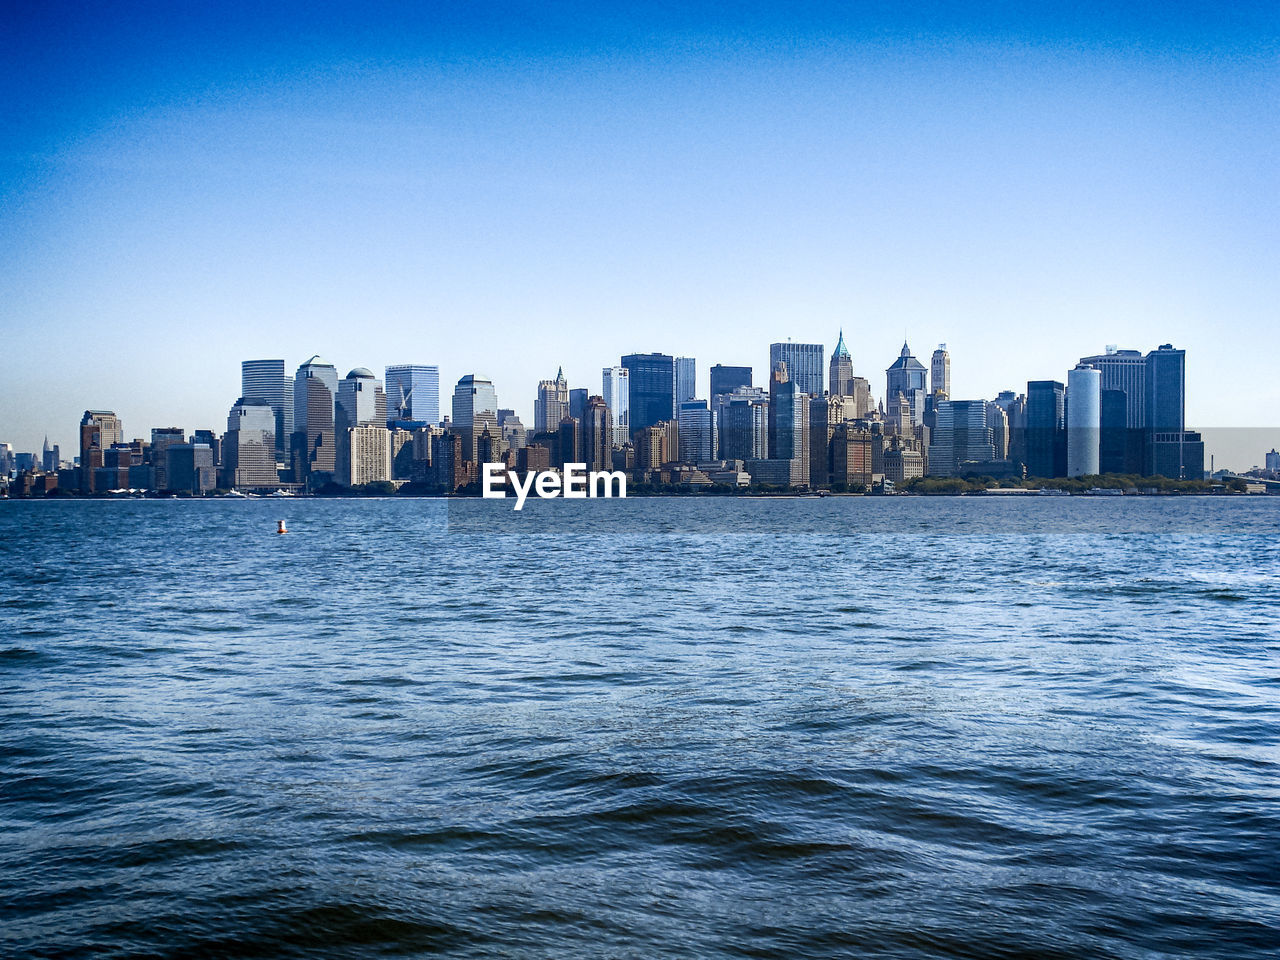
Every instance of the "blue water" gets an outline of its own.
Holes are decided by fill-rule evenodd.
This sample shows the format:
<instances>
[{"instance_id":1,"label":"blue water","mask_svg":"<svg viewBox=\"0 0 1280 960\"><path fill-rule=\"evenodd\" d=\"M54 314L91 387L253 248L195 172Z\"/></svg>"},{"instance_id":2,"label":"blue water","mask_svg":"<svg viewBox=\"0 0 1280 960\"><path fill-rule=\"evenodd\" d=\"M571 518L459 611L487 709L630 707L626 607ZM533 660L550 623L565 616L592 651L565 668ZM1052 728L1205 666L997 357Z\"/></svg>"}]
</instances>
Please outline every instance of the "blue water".
<instances>
[{"instance_id":1,"label":"blue water","mask_svg":"<svg viewBox=\"0 0 1280 960\"><path fill-rule=\"evenodd\" d=\"M1280 933L1280 498L1128 498L533 501L518 515L506 503L422 501L0 502L0 956L15 957L609 956L614 957L1275 957Z\"/></svg>"}]
</instances>

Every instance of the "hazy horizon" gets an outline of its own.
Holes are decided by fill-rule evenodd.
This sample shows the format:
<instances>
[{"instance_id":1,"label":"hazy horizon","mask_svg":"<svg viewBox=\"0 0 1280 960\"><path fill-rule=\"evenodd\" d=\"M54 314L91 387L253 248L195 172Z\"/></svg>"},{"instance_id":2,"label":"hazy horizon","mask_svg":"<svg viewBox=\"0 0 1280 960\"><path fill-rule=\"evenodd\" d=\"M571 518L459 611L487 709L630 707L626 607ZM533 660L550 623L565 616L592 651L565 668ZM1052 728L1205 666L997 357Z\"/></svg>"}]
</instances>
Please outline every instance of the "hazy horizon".
<instances>
[{"instance_id":1,"label":"hazy horizon","mask_svg":"<svg viewBox=\"0 0 1280 960\"><path fill-rule=\"evenodd\" d=\"M69 456L84 408L114 408L133 437L159 426L224 429L244 359L284 358L290 370L315 353L346 370L415 361L440 366L442 414L460 375L478 373L530 424L536 384L562 366L571 385L600 389L600 369L627 353L658 351L697 358L700 397L713 364L747 364L765 381L769 342L790 339L833 347L839 328L877 400L904 337L924 364L938 342L948 343L956 398L987 398L1035 379L1064 379L1076 360L1113 344L1146 352L1165 342L1187 350L1188 428L1255 428L1265 444L1242 469L1280 442L1274 357L1280 354L1279 11L1272 5L1078 5L1070 11L976 11L959 4L890 5L693 6L644 11L512 4L409 8L279 5L264 13L236 3L185 15L158 3L113 11L7 10L3 16L4 92L0 330L5 341L0 440L37 452L46 433Z\"/></svg>"}]
</instances>

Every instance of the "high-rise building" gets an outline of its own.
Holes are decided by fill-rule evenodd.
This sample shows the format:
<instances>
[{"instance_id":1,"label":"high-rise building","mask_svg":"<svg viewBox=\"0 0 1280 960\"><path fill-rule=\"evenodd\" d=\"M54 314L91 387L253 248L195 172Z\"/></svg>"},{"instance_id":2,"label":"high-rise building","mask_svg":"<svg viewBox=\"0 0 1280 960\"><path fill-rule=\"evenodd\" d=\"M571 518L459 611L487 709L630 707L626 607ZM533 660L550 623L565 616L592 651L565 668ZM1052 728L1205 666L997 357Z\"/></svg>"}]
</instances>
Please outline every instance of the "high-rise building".
<instances>
[{"instance_id":1,"label":"high-rise building","mask_svg":"<svg viewBox=\"0 0 1280 960\"><path fill-rule=\"evenodd\" d=\"M1264 455L1264 469L1269 472L1275 473L1280 471L1280 452L1274 448Z\"/></svg>"},{"instance_id":2,"label":"high-rise building","mask_svg":"<svg viewBox=\"0 0 1280 960\"><path fill-rule=\"evenodd\" d=\"M462 377L455 387L452 400L452 429L462 437L461 451L464 460L473 462L477 461L478 453L477 439L487 428L492 436L500 436L496 413L498 406L495 388L491 381L469 374Z\"/></svg>"},{"instance_id":3,"label":"high-rise building","mask_svg":"<svg viewBox=\"0 0 1280 960\"><path fill-rule=\"evenodd\" d=\"M582 453L582 438L581 421L566 414L561 420L556 433L556 447L554 453L554 462L557 467L563 468L566 464L583 462Z\"/></svg>"},{"instance_id":4,"label":"high-rise building","mask_svg":"<svg viewBox=\"0 0 1280 960\"><path fill-rule=\"evenodd\" d=\"M154 488L159 491L168 491L174 488L169 484L167 449L171 446L188 442L183 428L177 427L168 428L152 428L151 433L150 449L152 462L154 469Z\"/></svg>"},{"instance_id":5,"label":"high-rise building","mask_svg":"<svg viewBox=\"0 0 1280 960\"><path fill-rule=\"evenodd\" d=\"M278 460L287 460L289 451L290 437L294 430L294 388L293 379L287 376L284 359L242 360L242 377L241 400L265 400L272 409L275 420L273 435L276 448L274 455Z\"/></svg>"},{"instance_id":6,"label":"high-rise building","mask_svg":"<svg viewBox=\"0 0 1280 960\"><path fill-rule=\"evenodd\" d=\"M222 486L237 489L252 489L273 488L278 486L278 479L274 431L278 419L275 410L267 400L241 397L232 408L228 417L226 433L223 440Z\"/></svg>"},{"instance_id":7,"label":"high-rise building","mask_svg":"<svg viewBox=\"0 0 1280 960\"><path fill-rule=\"evenodd\" d=\"M294 432L291 439L291 454L295 481L313 488L332 480L336 465L335 414L338 379L335 366L314 355L299 367L294 380Z\"/></svg>"},{"instance_id":8,"label":"high-rise building","mask_svg":"<svg viewBox=\"0 0 1280 960\"><path fill-rule=\"evenodd\" d=\"M164 452L169 488L172 492L196 495L202 495L212 492L216 485L216 474L211 447L204 444L183 443L170 445Z\"/></svg>"},{"instance_id":9,"label":"high-rise building","mask_svg":"<svg viewBox=\"0 0 1280 960\"><path fill-rule=\"evenodd\" d=\"M391 431L380 422L348 427L346 431L347 439L347 452L344 458L345 473L340 475L339 482L351 487L392 479L391 454Z\"/></svg>"},{"instance_id":10,"label":"high-rise building","mask_svg":"<svg viewBox=\"0 0 1280 960\"><path fill-rule=\"evenodd\" d=\"M1094 367L1080 363L1068 373L1066 402L1067 454L1067 476L1072 477L1090 476L1100 474L1101 398L1101 372Z\"/></svg>"},{"instance_id":11,"label":"high-rise building","mask_svg":"<svg viewBox=\"0 0 1280 960\"><path fill-rule=\"evenodd\" d=\"M721 395L730 393L740 387L752 387L752 368L748 366L729 366L718 364L710 367L710 394L713 404L716 397Z\"/></svg>"},{"instance_id":12,"label":"high-rise building","mask_svg":"<svg viewBox=\"0 0 1280 960\"><path fill-rule=\"evenodd\" d=\"M629 371L620 365L602 368L602 396L611 414L613 430L612 446L620 448L630 441L630 394Z\"/></svg>"},{"instance_id":13,"label":"high-rise building","mask_svg":"<svg viewBox=\"0 0 1280 960\"><path fill-rule=\"evenodd\" d=\"M987 401L977 400L971 401L943 400L938 402L936 409L936 426L931 432L931 442L928 448L928 473L935 476L955 476L963 473L962 465L966 463L988 463L996 459L994 432L989 422Z\"/></svg>"},{"instance_id":14,"label":"high-rise building","mask_svg":"<svg viewBox=\"0 0 1280 960\"><path fill-rule=\"evenodd\" d=\"M50 445L47 433L44 439L41 458L41 468L45 473L54 472L58 469L57 455L54 448Z\"/></svg>"},{"instance_id":15,"label":"high-rise building","mask_svg":"<svg viewBox=\"0 0 1280 960\"><path fill-rule=\"evenodd\" d=\"M908 345L905 341L898 359L886 371L886 393L885 397L886 409L896 397L905 397L909 406L912 423L921 423L924 411L924 399L926 395L926 380L927 372L924 367L911 353Z\"/></svg>"},{"instance_id":16,"label":"high-rise building","mask_svg":"<svg viewBox=\"0 0 1280 960\"><path fill-rule=\"evenodd\" d=\"M610 411L603 396L590 396L585 405L583 418L581 422L583 462L587 464L587 470L612 470L612 456L614 429Z\"/></svg>"},{"instance_id":17,"label":"high-rise building","mask_svg":"<svg viewBox=\"0 0 1280 960\"><path fill-rule=\"evenodd\" d=\"M513 410L504 409L498 411L498 425L501 432L501 445L504 449L513 450L519 450L527 445L527 431L520 418L516 416Z\"/></svg>"},{"instance_id":18,"label":"high-rise building","mask_svg":"<svg viewBox=\"0 0 1280 960\"><path fill-rule=\"evenodd\" d=\"M872 439L869 430L856 428L852 422L844 421L836 424L829 442L829 481L833 488L855 491L861 488L869 488L872 483Z\"/></svg>"},{"instance_id":19,"label":"high-rise building","mask_svg":"<svg viewBox=\"0 0 1280 960\"><path fill-rule=\"evenodd\" d=\"M712 434L711 413L707 401L695 399L681 402L678 409L678 460L696 463L712 460Z\"/></svg>"},{"instance_id":20,"label":"high-rise building","mask_svg":"<svg viewBox=\"0 0 1280 960\"><path fill-rule=\"evenodd\" d=\"M579 421L584 421L587 403L589 396L589 391L585 388L574 388L569 391L569 400L568 415Z\"/></svg>"},{"instance_id":21,"label":"high-rise building","mask_svg":"<svg viewBox=\"0 0 1280 960\"><path fill-rule=\"evenodd\" d=\"M1202 479L1204 472L1204 449L1200 434L1185 430L1185 351L1164 343L1157 350L1149 352L1145 357L1146 417L1147 444L1145 473L1176 479Z\"/></svg>"},{"instance_id":22,"label":"high-rise building","mask_svg":"<svg viewBox=\"0 0 1280 960\"><path fill-rule=\"evenodd\" d=\"M388 421L387 399L383 386L368 368L359 367L351 370L339 385L335 409L335 472L339 483L347 484L356 472L352 457L352 428L374 426L385 429ZM377 473L376 464L368 470ZM367 437L360 442L368 444ZM389 475L378 479L390 479Z\"/></svg>"},{"instance_id":23,"label":"high-rise building","mask_svg":"<svg viewBox=\"0 0 1280 960\"><path fill-rule=\"evenodd\" d=\"M718 406L717 413L719 444L719 458L727 460L768 459L768 400L762 388L739 387L730 393L717 397Z\"/></svg>"},{"instance_id":24,"label":"high-rise building","mask_svg":"<svg viewBox=\"0 0 1280 960\"><path fill-rule=\"evenodd\" d=\"M934 352L931 359L930 376L930 393L942 400L950 399L951 384L950 377L950 361L947 346L943 342Z\"/></svg>"},{"instance_id":25,"label":"high-rise building","mask_svg":"<svg viewBox=\"0 0 1280 960\"><path fill-rule=\"evenodd\" d=\"M554 380L544 380L539 382L535 403L534 420L534 433L553 433L558 430L560 421L569 411L569 387L560 367Z\"/></svg>"},{"instance_id":26,"label":"high-rise building","mask_svg":"<svg viewBox=\"0 0 1280 960\"><path fill-rule=\"evenodd\" d=\"M113 411L101 410L86 410L80 424L80 489L87 493L99 492L95 487L94 473L95 469L104 465L104 451L123 440L123 424Z\"/></svg>"},{"instance_id":27,"label":"high-rise building","mask_svg":"<svg viewBox=\"0 0 1280 960\"><path fill-rule=\"evenodd\" d=\"M674 362L672 356L660 353L626 355L621 358L621 366L628 371L630 396L629 400L630 428L633 433L645 427L672 420L674 415Z\"/></svg>"},{"instance_id":28,"label":"high-rise building","mask_svg":"<svg viewBox=\"0 0 1280 960\"><path fill-rule=\"evenodd\" d=\"M797 390L810 396L821 396L824 391L824 348L822 344L807 344L788 341L770 344L770 366L773 371L779 362L785 363L790 382L796 385Z\"/></svg>"},{"instance_id":29,"label":"high-rise building","mask_svg":"<svg viewBox=\"0 0 1280 960\"><path fill-rule=\"evenodd\" d=\"M385 389L389 419L420 422L434 425L440 422L439 393L439 367L434 365L410 364L398 364L385 367Z\"/></svg>"},{"instance_id":30,"label":"high-rise building","mask_svg":"<svg viewBox=\"0 0 1280 960\"><path fill-rule=\"evenodd\" d=\"M809 473L809 399L789 377L789 373L785 360L775 363L771 377L768 415L769 419L769 459L793 461L792 476L797 479L796 486L807 482Z\"/></svg>"},{"instance_id":31,"label":"high-rise building","mask_svg":"<svg viewBox=\"0 0 1280 960\"><path fill-rule=\"evenodd\" d=\"M1027 476L1045 478L1065 477L1067 468L1065 416L1065 389L1060 381L1030 381L1027 386L1026 403L1025 447Z\"/></svg>"},{"instance_id":32,"label":"high-rise building","mask_svg":"<svg viewBox=\"0 0 1280 960\"><path fill-rule=\"evenodd\" d=\"M1104 354L1080 358L1079 363L1097 369L1100 375L1100 391L1121 391L1125 396L1125 427L1140 430L1146 427L1146 382L1147 364L1142 354L1135 350L1120 350L1109 344Z\"/></svg>"},{"instance_id":33,"label":"high-rise building","mask_svg":"<svg viewBox=\"0 0 1280 960\"><path fill-rule=\"evenodd\" d=\"M696 399L696 358L684 357L676 357L673 361L673 404L677 412L681 403Z\"/></svg>"}]
</instances>

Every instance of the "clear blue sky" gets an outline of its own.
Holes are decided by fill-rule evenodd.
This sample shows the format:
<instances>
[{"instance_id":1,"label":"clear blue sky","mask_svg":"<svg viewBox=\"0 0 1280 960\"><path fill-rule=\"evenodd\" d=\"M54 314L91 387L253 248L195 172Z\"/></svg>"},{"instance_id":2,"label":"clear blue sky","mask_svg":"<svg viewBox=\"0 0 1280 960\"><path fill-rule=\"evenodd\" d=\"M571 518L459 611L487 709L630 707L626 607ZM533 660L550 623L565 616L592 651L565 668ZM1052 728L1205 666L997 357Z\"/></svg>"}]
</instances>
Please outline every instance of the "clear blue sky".
<instances>
[{"instance_id":1,"label":"clear blue sky","mask_svg":"<svg viewBox=\"0 0 1280 960\"><path fill-rule=\"evenodd\" d=\"M248 4L75 5L19 2L0 13L0 440L37 450L46 431L69 452L85 407L115 408L132 437L164 425L224 429L243 358L284 357L291 367L318 352L341 369L409 361L440 364L444 411L454 382L468 372L494 379L500 400L530 420L535 384L562 364L572 385L599 389L600 368L626 352L656 350L697 357L701 393L711 363L752 364L763 379L771 340L835 341L840 326L877 398L905 334L922 360L943 340L951 347L954 396L983 398L1038 378L1062 378L1078 357L1111 343L1146 350L1168 340L1188 350L1191 426L1268 426L1280 423L1280 4L896 4L662 4L602 10L595 4L272 4L265 15Z\"/></svg>"}]
</instances>

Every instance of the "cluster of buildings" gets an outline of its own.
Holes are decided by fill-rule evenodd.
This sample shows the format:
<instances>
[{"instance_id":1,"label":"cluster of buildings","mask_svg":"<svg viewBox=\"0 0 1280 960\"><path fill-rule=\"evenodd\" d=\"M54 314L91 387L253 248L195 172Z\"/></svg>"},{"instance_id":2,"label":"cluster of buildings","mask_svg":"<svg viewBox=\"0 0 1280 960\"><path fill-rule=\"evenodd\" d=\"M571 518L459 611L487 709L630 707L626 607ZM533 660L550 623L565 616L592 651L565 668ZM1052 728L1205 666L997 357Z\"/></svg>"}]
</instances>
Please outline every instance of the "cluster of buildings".
<instances>
[{"instance_id":1,"label":"cluster of buildings","mask_svg":"<svg viewBox=\"0 0 1280 960\"><path fill-rule=\"evenodd\" d=\"M448 415L441 416L439 367L414 364L387 366L382 378L359 366L340 378L337 367L314 355L290 374L283 359L243 361L241 394L229 410L225 432L156 427L147 438L126 439L121 421L112 410L86 410L80 424L78 457L68 463L46 440L43 455L15 454L0 444L0 471L25 496L62 488L92 494L125 489L200 495L215 490L306 492L381 483L449 494L478 482L481 463L501 462L514 472L551 470L579 462L591 470L625 470L634 484L704 487L715 484L813 490L885 489L920 476L1070 477L1112 473L1201 480L1205 470L1201 436L1185 428L1185 352L1167 344L1147 353L1113 348L1082 360L1060 380L1029 381L1023 393L1007 389L991 400L952 398L950 357L945 344L933 352L927 368L906 345L885 371L884 395L877 403L868 380L856 375L842 331L828 362L823 344L774 342L766 382L756 384L751 366L712 365L707 396L697 397L696 359L659 353L631 354L602 369L599 389L571 387L561 371L538 384L530 425L500 404L494 383L474 373L454 385Z\"/></svg>"}]
</instances>

